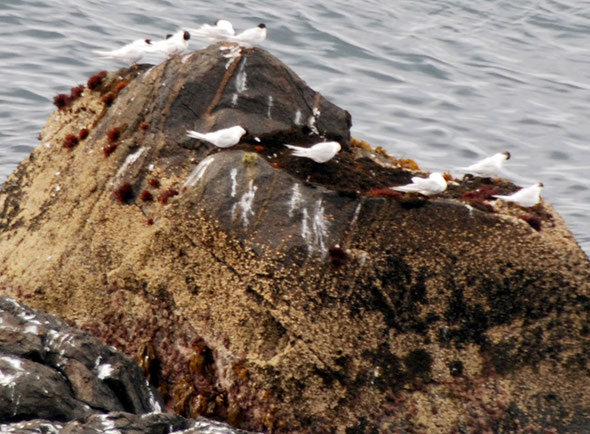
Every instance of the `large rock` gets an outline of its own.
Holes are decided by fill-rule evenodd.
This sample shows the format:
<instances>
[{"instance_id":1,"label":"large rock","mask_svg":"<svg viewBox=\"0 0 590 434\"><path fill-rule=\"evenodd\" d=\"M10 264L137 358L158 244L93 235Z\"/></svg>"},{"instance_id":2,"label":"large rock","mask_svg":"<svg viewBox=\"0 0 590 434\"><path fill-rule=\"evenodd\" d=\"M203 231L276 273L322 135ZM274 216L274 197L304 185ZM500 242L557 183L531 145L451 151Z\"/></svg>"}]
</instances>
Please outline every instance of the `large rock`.
<instances>
[{"instance_id":1,"label":"large rock","mask_svg":"<svg viewBox=\"0 0 590 434\"><path fill-rule=\"evenodd\" d=\"M37 307L60 315L141 359L144 370L179 414L213 416L245 428L280 431L411 430L420 432L510 430L552 427L564 432L589 427L590 381L588 375L588 328L590 263L555 210L546 201L532 209L489 205L489 193L515 191L510 182L468 178L454 182L445 194L429 199L398 195L382 187L405 183L414 173L349 138L350 116L307 87L294 73L262 49L250 49L233 59L218 45L155 66L110 73L96 90L88 90L69 107L53 113L41 134L42 143L5 183L0 198L0 271L7 292ZM240 145L222 152L185 136L186 129L213 130L239 123L249 131ZM283 143L311 144L324 138L341 140L343 151L324 165L291 157ZM91 130L87 138L70 150L61 147L65 138L83 128Z\"/></svg>"}]
</instances>

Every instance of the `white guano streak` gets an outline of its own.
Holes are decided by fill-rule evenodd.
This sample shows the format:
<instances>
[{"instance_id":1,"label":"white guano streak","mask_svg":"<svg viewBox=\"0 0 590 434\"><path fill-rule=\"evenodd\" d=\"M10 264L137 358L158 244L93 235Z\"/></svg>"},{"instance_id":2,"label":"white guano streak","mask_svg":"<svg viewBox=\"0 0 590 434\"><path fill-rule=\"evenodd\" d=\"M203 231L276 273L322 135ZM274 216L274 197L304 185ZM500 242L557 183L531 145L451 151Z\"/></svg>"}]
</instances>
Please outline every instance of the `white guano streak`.
<instances>
[{"instance_id":1,"label":"white guano streak","mask_svg":"<svg viewBox=\"0 0 590 434\"><path fill-rule=\"evenodd\" d=\"M132 154L128 155L123 164L118 171L115 176L115 179L119 178L127 169L127 168L135 162L143 153L146 149L147 148L143 147L139 149L139 150Z\"/></svg>"},{"instance_id":2,"label":"white guano streak","mask_svg":"<svg viewBox=\"0 0 590 434\"><path fill-rule=\"evenodd\" d=\"M240 200L239 205L241 209L241 213L242 223L244 227L248 227L250 222L250 216L254 216L254 212L252 208L257 188L258 187L253 185L253 180L250 180L249 184L249 188L247 192L243 194Z\"/></svg>"},{"instance_id":3,"label":"white guano streak","mask_svg":"<svg viewBox=\"0 0 590 434\"><path fill-rule=\"evenodd\" d=\"M233 168L230 172L231 184L231 193L230 193L232 198L236 197L237 181L237 168Z\"/></svg>"},{"instance_id":4,"label":"white guano streak","mask_svg":"<svg viewBox=\"0 0 590 434\"><path fill-rule=\"evenodd\" d=\"M295 183L297 184L294 184L292 190L292 194L289 203L289 209L288 214L290 218L293 217L293 216L295 212L300 206L303 202L303 198L299 190L299 184Z\"/></svg>"},{"instance_id":5,"label":"white guano streak","mask_svg":"<svg viewBox=\"0 0 590 434\"><path fill-rule=\"evenodd\" d=\"M195 186L197 182L201 179L208 167L214 160L214 155L209 156L200 162L196 167L189 175L184 183L183 187L187 188Z\"/></svg>"},{"instance_id":6,"label":"white guano streak","mask_svg":"<svg viewBox=\"0 0 590 434\"><path fill-rule=\"evenodd\" d=\"M327 252L325 241L328 235L328 222L325 217L325 213L321 198L315 204L313 215L310 216L306 208L304 208L302 212L301 233L302 238L306 241L309 253L311 253L318 248L323 257Z\"/></svg>"},{"instance_id":7,"label":"white guano streak","mask_svg":"<svg viewBox=\"0 0 590 434\"><path fill-rule=\"evenodd\" d=\"M268 106L267 115L268 119L272 119L271 115L271 111L273 106L273 99L272 95L269 95L268 98Z\"/></svg>"}]
</instances>

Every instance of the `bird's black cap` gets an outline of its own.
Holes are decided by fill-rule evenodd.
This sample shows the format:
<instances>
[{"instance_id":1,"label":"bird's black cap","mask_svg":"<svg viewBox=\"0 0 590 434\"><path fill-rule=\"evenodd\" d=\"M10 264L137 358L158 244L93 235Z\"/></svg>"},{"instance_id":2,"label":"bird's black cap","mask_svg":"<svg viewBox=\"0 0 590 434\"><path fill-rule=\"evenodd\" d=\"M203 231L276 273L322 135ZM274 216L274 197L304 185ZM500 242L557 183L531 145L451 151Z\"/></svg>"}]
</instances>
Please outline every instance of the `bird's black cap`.
<instances>
[{"instance_id":1,"label":"bird's black cap","mask_svg":"<svg viewBox=\"0 0 590 434\"><path fill-rule=\"evenodd\" d=\"M190 33L188 31L184 31L184 35L183 36L184 40L189 40L190 38Z\"/></svg>"},{"instance_id":2,"label":"bird's black cap","mask_svg":"<svg viewBox=\"0 0 590 434\"><path fill-rule=\"evenodd\" d=\"M502 153L506 155L506 160L510 159L511 158L511 154L507 151L505 151Z\"/></svg>"},{"instance_id":3,"label":"bird's black cap","mask_svg":"<svg viewBox=\"0 0 590 434\"><path fill-rule=\"evenodd\" d=\"M262 29L266 28L266 25L263 23L262 23L257 26L258 27Z\"/></svg>"},{"instance_id":4,"label":"bird's black cap","mask_svg":"<svg viewBox=\"0 0 590 434\"><path fill-rule=\"evenodd\" d=\"M172 37L174 35L170 34L167 34L165 39L168 39Z\"/></svg>"},{"instance_id":5,"label":"bird's black cap","mask_svg":"<svg viewBox=\"0 0 590 434\"><path fill-rule=\"evenodd\" d=\"M151 40L149 39L145 39L145 43L147 44L151 44Z\"/></svg>"}]
</instances>

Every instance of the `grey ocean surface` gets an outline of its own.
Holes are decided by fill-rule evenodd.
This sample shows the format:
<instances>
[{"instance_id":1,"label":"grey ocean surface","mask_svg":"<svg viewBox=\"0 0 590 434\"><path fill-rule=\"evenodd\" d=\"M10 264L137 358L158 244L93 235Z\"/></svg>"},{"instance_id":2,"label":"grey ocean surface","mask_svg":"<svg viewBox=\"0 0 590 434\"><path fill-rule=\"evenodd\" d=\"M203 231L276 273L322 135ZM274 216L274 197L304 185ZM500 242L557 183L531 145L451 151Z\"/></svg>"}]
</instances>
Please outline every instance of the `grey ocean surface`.
<instances>
[{"instance_id":1,"label":"grey ocean surface","mask_svg":"<svg viewBox=\"0 0 590 434\"><path fill-rule=\"evenodd\" d=\"M294 2L254 1L198 2L182 1L47 1L1 0L0 11L0 183L4 180L38 143L37 136L53 108L52 97L86 81L89 76L102 69L114 70L124 65L95 58L91 49L111 49L139 38L157 39L182 27L192 27L221 18L230 19L239 30L264 22L268 28L268 39L261 46L280 58L317 91L352 114L353 135L400 157L413 158L425 169L448 171L500 151L509 150L513 157L507 164L507 176L519 186L542 181L545 185L543 196L560 211L586 253L590 252L590 35L590 2L578 0L554 1L543 0L501 1L470 0L396 1L340 1L324 2L304 0ZM191 49L201 49L208 44L192 38ZM153 58L146 61L159 62L163 59Z\"/></svg>"}]
</instances>

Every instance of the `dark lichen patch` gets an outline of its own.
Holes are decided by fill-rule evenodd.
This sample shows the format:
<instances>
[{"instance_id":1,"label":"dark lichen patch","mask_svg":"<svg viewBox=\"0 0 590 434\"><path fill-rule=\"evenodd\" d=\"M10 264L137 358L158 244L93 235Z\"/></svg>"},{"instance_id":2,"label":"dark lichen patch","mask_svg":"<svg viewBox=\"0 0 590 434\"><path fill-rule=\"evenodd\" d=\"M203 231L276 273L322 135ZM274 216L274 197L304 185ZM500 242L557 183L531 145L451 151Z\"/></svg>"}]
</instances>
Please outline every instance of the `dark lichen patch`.
<instances>
[{"instance_id":1,"label":"dark lichen patch","mask_svg":"<svg viewBox=\"0 0 590 434\"><path fill-rule=\"evenodd\" d=\"M401 197L398 201L401 207L407 210L420 208L428 203L428 198L418 194L406 194Z\"/></svg>"},{"instance_id":2,"label":"dark lichen patch","mask_svg":"<svg viewBox=\"0 0 590 434\"><path fill-rule=\"evenodd\" d=\"M449 363L449 372L451 376L456 377L462 376L464 372L464 363L458 360L454 360Z\"/></svg>"},{"instance_id":3,"label":"dark lichen patch","mask_svg":"<svg viewBox=\"0 0 590 434\"><path fill-rule=\"evenodd\" d=\"M342 142L342 150L328 162L319 164L309 159L293 156L291 150L283 145L287 143L307 147L318 142L318 140L311 142L308 136L302 134L301 129L294 129L287 131L279 132L270 136L260 137L260 143L249 136L244 136L242 143L235 148L250 152L254 150L266 158L273 167L282 169L312 186L323 186L332 190L368 194L369 190L409 183L412 173L402 168L390 167L385 167L368 157L358 157L346 142Z\"/></svg>"},{"instance_id":4,"label":"dark lichen patch","mask_svg":"<svg viewBox=\"0 0 590 434\"><path fill-rule=\"evenodd\" d=\"M129 204L133 202L135 195L134 189L131 183L127 182L121 184L118 188L114 190L112 194L114 199L118 202L124 204Z\"/></svg>"},{"instance_id":5,"label":"dark lichen patch","mask_svg":"<svg viewBox=\"0 0 590 434\"><path fill-rule=\"evenodd\" d=\"M432 357L426 350L422 349L418 349L410 352L404 359L404 363L409 376L412 377L426 377L430 376L431 372L431 367L433 362Z\"/></svg>"},{"instance_id":6,"label":"dark lichen patch","mask_svg":"<svg viewBox=\"0 0 590 434\"><path fill-rule=\"evenodd\" d=\"M314 375L318 376L326 387L333 387L334 383L338 383L342 384L346 380L344 375L337 371L329 369L320 369L316 367L314 370Z\"/></svg>"},{"instance_id":7,"label":"dark lichen patch","mask_svg":"<svg viewBox=\"0 0 590 434\"><path fill-rule=\"evenodd\" d=\"M330 248L328 252L329 254L330 263L335 267L341 267L345 265L350 262L350 257L346 251L339 246L335 246Z\"/></svg>"},{"instance_id":8,"label":"dark lichen patch","mask_svg":"<svg viewBox=\"0 0 590 434\"><path fill-rule=\"evenodd\" d=\"M489 320L485 310L481 303L468 303L463 294L463 290L457 287L453 287L451 296L448 302L448 306L445 313L445 320L451 326L441 329L439 336L439 340L443 345L452 340L459 345L470 343L476 343L480 345L484 345L488 342L484 334L489 327Z\"/></svg>"},{"instance_id":9,"label":"dark lichen patch","mask_svg":"<svg viewBox=\"0 0 590 434\"><path fill-rule=\"evenodd\" d=\"M506 342L502 342L491 346L487 349L486 354L488 360L491 367L493 367L494 372L501 375L506 375L516 368L518 360L516 357L516 344L513 339Z\"/></svg>"},{"instance_id":10,"label":"dark lichen patch","mask_svg":"<svg viewBox=\"0 0 590 434\"><path fill-rule=\"evenodd\" d=\"M532 228L538 232L540 232L542 228L542 220L537 216L532 214L528 214L526 215L520 216L519 218L529 224Z\"/></svg>"},{"instance_id":11,"label":"dark lichen patch","mask_svg":"<svg viewBox=\"0 0 590 434\"><path fill-rule=\"evenodd\" d=\"M371 365L375 367L375 371L367 373L358 377L355 382L359 386L367 384L373 384L383 391L391 390L405 383L407 379L407 374L403 368L401 359L390 351L387 345L383 344L373 352L368 352L364 354L364 358L370 361Z\"/></svg>"},{"instance_id":12,"label":"dark lichen patch","mask_svg":"<svg viewBox=\"0 0 590 434\"><path fill-rule=\"evenodd\" d=\"M282 169L303 180L308 184L322 186L335 190L355 192L365 194L376 188L385 188L410 182L411 173L402 169L384 167L367 158L355 159L352 153L342 152L326 163L318 164L311 160L292 156L289 151L281 154L278 159L273 160Z\"/></svg>"},{"instance_id":13,"label":"dark lichen patch","mask_svg":"<svg viewBox=\"0 0 590 434\"><path fill-rule=\"evenodd\" d=\"M363 289L359 292L355 291L350 304L354 315L355 310L359 311L363 309L380 311L387 326L401 332L412 332L422 335L426 340L428 331L433 324L441 319L434 313L422 312L422 306L427 304L426 287L427 271L420 270L413 274L405 261L394 252L387 250L384 257L384 261L374 265L376 280L369 282L356 281L355 285ZM356 297L363 297L357 301Z\"/></svg>"}]
</instances>

